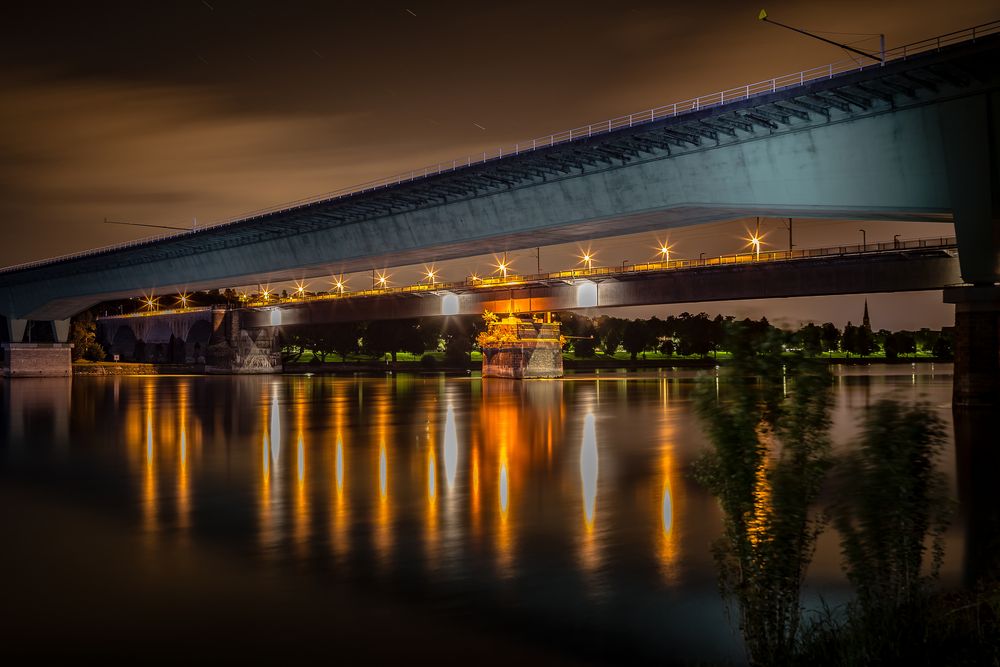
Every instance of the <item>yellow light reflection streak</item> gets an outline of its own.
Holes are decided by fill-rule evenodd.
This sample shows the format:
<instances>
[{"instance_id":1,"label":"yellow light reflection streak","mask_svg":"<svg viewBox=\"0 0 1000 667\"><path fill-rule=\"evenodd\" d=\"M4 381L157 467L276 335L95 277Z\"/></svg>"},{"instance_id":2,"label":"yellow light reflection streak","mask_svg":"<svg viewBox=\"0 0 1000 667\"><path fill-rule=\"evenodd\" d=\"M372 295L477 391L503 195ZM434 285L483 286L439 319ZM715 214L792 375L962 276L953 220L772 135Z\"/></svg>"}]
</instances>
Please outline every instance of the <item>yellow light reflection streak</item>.
<instances>
[{"instance_id":1,"label":"yellow light reflection streak","mask_svg":"<svg viewBox=\"0 0 1000 667\"><path fill-rule=\"evenodd\" d=\"M153 380L146 380L144 391L145 425L145 445L146 451L143 490L143 512L144 526L148 536L153 536L158 527L158 500L157 477L154 447L153 424L154 394Z\"/></svg>"},{"instance_id":2,"label":"yellow light reflection streak","mask_svg":"<svg viewBox=\"0 0 1000 667\"><path fill-rule=\"evenodd\" d=\"M579 557L581 567L587 575L592 588L598 583L595 577L601 562L599 535L595 534L595 527L598 487L599 459L596 430L596 421L594 413L589 410L584 418L579 465L582 501L582 528L579 539Z\"/></svg>"},{"instance_id":3,"label":"yellow light reflection streak","mask_svg":"<svg viewBox=\"0 0 1000 667\"><path fill-rule=\"evenodd\" d=\"M338 559L345 560L350 546L349 539L350 533L348 523L348 498L345 492L344 479L346 472L344 462L344 413L347 407L346 383L334 382L333 387L333 430L336 437L333 453L334 495L334 509L333 507L330 545Z\"/></svg>"},{"instance_id":4,"label":"yellow light reflection streak","mask_svg":"<svg viewBox=\"0 0 1000 667\"><path fill-rule=\"evenodd\" d=\"M179 449L179 463L177 493L177 523L180 530L185 531L189 528L190 514L190 491L188 461L188 437L187 414L189 407L189 387L188 382L182 381L178 389L178 427L180 440Z\"/></svg>"},{"instance_id":5,"label":"yellow light reflection streak","mask_svg":"<svg viewBox=\"0 0 1000 667\"><path fill-rule=\"evenodd\" d=\"M263 406L261 413L261 467L259 533L259 539L265 554L271 554L276 546L281 540L281 518L278 513L282 503L275 503L275 498L281 498L281 477L279 473L279 453L281 438L281 423L279 397L281 383L273 382L264 387ZM270 394L270 403L267 399L268 390Z\"/></svg>"},{"instance_id":6,"label":"yellow light reflection streak","mask_svg":"<svg viewBox=\"0 0 1000 667\"><path fill-rule=\"evenodd\" d=\"M392 526L393 522L392 501L390 494L390 478L387 442L390 438L389 413L391 398L386 387L382 387L374 397L376 414L375 416L376 434L378 445L377 455L378 487L379 493L374 534L374 544L377 556L382 565L387 565L391 558L393 543Z\"/></svg>"},{"instance_id":7,"label":"yellow light reflection streak","mask_svg":"<svg viewBox=\"0 0 1000 667\"><path fill-rule=\"evenodd\" d=\"M296 444L297 476L294 519L294 539L300 553L304 554L308 549L311 516L307 485L305 444L304 437L306 414L308 403L306 392L308 380L302 379L296 383L294 393L294 412L296 432Z\"/></svg>"},{"instance_id":8,"label":"yellow light reflection streak","mask_svg":"<svg viewBox=\"0 0 1000 667\"><path fill-rule=\"evenodd\" d=\"M450 494L453 490L455 485L457 472L458 444L454 407L449 403L447 407L443 452L445 466L447 487Z\"/></svg>"},{"instance_id":9,"label":"yellow light reflection streak","mask_svg":"<svg viewBox=\"0 0 1000 667\"><path fill-rule=\"evenodd\" d=\"M660 434L659 471L660 483L654 497L654 514L657 518L656 542L656 553L661 573L667 583L675 583L678 579L677 565L679 561L680 537L677 530L676 519L681 500L679 493L683 487L678 483L675 453L675 416L664 402Z\"/></svg>"}]
</instances>

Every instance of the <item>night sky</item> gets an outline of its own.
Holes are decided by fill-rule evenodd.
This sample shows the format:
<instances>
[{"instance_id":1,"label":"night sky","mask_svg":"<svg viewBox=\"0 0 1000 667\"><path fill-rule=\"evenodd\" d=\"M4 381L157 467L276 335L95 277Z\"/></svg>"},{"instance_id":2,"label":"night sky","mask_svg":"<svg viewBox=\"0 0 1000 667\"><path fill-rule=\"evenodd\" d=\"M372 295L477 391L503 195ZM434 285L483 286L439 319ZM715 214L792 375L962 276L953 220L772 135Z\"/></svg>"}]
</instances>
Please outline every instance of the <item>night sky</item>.
<instances>
[{"instance_id":1,"label":"night sky","mask_svg":"<svg viewBox=\"0 0 1000 667\"><path fill-rule=\"evenodd\" d=\"M0 266L146 236L155 230L102 224L104 219L182 226L206 223L559 130L844 59L845 51L756 21L760 2L601 2L264 2L194 0L179 2L19 3L4 9L4 38L0 44L0 217L3 221ZM851 33L886 33L889 47L997 19L996 1L765 2L771 18L810 30ZM693 310L767 316L778 322L859 319L864 296L662 308L657 313ZM932 294L870 296L875 328L951 325L953 311ZM745 220L670 234L682 257L738 251ZM859 242L858 222L798 221L797 246ZM650 259L655 239L594 240L599 260L609 264ZM950 225L866 224L869 242L951 234ZM544 271L572 265L575 248L542 250ZM827 35L871 50L877 49L878 37ZM784 233L778 221L764 221L770 243L782 248ZM472 263L443 263L444 279L460 279ZM416 270L399 270L400 282L415 280ZM523 260L523 271L534 270L534 256Z\"/></svg>"}]
</instances>

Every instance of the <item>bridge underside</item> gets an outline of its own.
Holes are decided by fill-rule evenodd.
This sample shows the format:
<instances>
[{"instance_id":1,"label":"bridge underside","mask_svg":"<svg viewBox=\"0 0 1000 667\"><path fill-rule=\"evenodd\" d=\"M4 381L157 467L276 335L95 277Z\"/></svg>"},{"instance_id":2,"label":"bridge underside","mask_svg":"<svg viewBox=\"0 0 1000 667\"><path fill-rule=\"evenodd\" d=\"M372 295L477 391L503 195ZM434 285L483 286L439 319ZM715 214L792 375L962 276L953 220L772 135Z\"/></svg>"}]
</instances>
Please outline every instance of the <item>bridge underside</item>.
<instances>
[{"instance_id":1,"label":"bridge underside","mask_svg":"<svg viewBox=\"0 0 1000 667\"><path fill-rule=\"evenodd\" d=\"M1000 275L1000 230L993 204L997 190L996 140L1000 133L997 55L1000 41L991 37L971 43L633 127L624 128L380 189L291 208L132 247L0 274L0 313L19 319L60 320L100 301L147 291L223 287L403 265L755 215L890 220L955 220L965 281L992 284Z\"/></svg>"}]
</instances>

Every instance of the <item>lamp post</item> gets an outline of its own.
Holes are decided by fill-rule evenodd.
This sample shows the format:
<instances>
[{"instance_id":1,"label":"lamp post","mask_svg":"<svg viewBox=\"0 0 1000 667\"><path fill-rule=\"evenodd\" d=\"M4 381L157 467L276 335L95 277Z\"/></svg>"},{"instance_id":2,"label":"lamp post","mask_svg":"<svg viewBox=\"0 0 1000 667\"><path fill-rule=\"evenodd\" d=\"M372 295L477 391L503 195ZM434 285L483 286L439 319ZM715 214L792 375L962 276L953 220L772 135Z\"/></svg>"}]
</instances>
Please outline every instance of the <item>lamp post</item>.
<instances>
[{"instance_id":1,"label":"lamp post","mask_svg":"<svg viewBox=\"0 0 1000 667\"><path fill-rule=\"evenodd\" d=\"M899 246L899 238L900 234L895 234L893 238L894 248L898 248Z\"/></svg>"},{"instance_id":2,"label":"lamp post","mask_svg":"<svg viewBox=\"0 0 1000 667\"><path fill-rule=\"evenodd\" d=\"M624 259L622 262L622 272L624 272L627 264L628 264L629 260L628 259Z\"/></svg>"},{"instance_id":3,"label":"lamp post","mask_svg":"<svg viewBox=\"0 0 1000 667\"><path fill-rule=\"evenodd\" d=\"M862 235L862 250L864 250L866 246L866 230L864 229L859 229L859 230Z\"/></svg>"}]
</instances>

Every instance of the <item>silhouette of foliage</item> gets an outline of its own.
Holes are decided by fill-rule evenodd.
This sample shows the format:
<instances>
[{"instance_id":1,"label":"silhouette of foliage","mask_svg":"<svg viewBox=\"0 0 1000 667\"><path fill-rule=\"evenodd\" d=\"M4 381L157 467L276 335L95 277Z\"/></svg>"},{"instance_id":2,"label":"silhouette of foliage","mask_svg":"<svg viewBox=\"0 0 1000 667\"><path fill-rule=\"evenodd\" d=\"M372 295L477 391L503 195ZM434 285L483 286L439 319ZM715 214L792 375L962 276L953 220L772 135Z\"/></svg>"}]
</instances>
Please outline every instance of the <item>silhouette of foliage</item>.
<instances>
[{"instance_id":1,"label":"silhouette of foliage","mask_svg":"<svg viewBox=\"0 0 1000 667\"><path fill-rule=\"evenodd\" d=\"M799 633L801 585L825 518L813 508L830 463L829 416L831 402L830 375L826 367L797 358L786 365L774 349L780 349L780 335L770 330L760 336L746 322L733 324L733 338L744 342L734 350L731 394L717 401L714 384L700 387L695 404L713 447L696 462L695 476L719 500L724 516L724 535L714 546L722 594L735 600L750 662L757 665L785 664L793 657Z\"/></svg>"}]
</instances>

